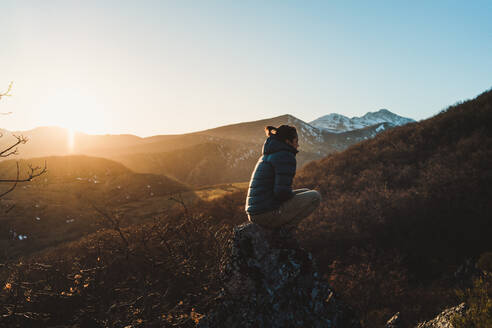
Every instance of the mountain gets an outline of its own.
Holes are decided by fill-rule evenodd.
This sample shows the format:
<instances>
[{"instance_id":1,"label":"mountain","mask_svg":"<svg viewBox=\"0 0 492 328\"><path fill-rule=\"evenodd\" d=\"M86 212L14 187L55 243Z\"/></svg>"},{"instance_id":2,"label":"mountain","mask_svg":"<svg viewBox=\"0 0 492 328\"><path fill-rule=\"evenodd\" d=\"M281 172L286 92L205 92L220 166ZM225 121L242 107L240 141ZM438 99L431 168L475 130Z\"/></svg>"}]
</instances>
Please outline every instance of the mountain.
<instances>
[{"instance_id":1,"label":"mountain","mask_svg":"<svg viewBox=\"0 0 492 328\"><path fill-rule=\"evenodd\" d=\"M170 175L186 183L201 185L248 180L255 163L260 155L261 147L266 137L264 131L265 125L275 125L288 124L297 126L302 149L298 156L298 167L311 160L320 158L336 150L327 141L330 135L290 115L284 115L275 118L229 125L197 132L178 135L160 135L144 138L128 135L89 135L77 132L73 137L73 149L69 149L70 135L66 129L55 127L43 127L23 132L14 132L4 131L4 138L0 139L0 146L4 148L16 141L13 135L23 135L29 139L29 143L19 145L19 154L9 158L26 158L53 155L68 155L72 153L106 158L124 163L127 167L140 173L149 173Z\"/></svg>"},{"instance_id":2,"label":"mountain","mask_svg":"<svg viewBox=\"0 0 492 328\"><path fill-rule=\"evenodd\" d=\"M298 129L300 150L297 156L298 169L311 160L320 159L329 154L343 150L353 144L373 137L380 132L393 127L390 123L380 123L360 129L339 133L332 133L309 124L291 115L287 114L272 118L228 125L196 132L178 135L160 135L144 138L131 135L89 135L77 132L72 137L68 130L56 127L42 127L27 131L11 132L4 130L4 137L0 139L0 147L4 148L16 142L13 135L23 135L30 141L19 146L19 154L8 158L25 158L58 155L80 154L105 158L121 162L130 169L140 173L162 174L172 176L183 182L197 186L211 184L236 182L249 180L250 175L256 161L260 155L262 145L266 137L264 127L269 125L278 126L284 124L293 125Z\"/></svg>"},{"instance_id":3,"label":"mountain","mask_svg":"<svg viewBox=\"0 0 492 328\"><path fill-rule=\"evenodd\" d=\"M393 113L386 109L381 109L376 112L369 112L361 117L355 117L349 118L343 115L334 113L323 116L309 123L313 126L331 133L340 133L364 128L382 123L386 123L391 127L404 125L415 121L413 119L402 117Z\"/></svg>"},{"instance_id":4,"label":"mountain","mask_svg":"<svg viewBox=\"0 0 492 328\"><path fill-rule=\"evenodd\" d=\"M226 126L174 137L170 139L160 140L159 136L153 137L154 141L138 147L138 149L127 149L128 153L111 157L137 172L143 172L168 175L181 181L196 186L241 181L248 181L255 164L261 154L261 147L266 137L264 131L264 126L287 124L295 125L298 129L301 146L301 150L297 156L299 167L314 159L318 159L327 154L336 150L329 145L325 138L329 138L327 134L290 115L284 115L275 118Z\"/></svg>"},{"instance_id":5,"label":"mountain","mask_svg":"<svg viewBox=\"0 0 492 328\"><path fill-rule=\"evenodd\" d=\"M265 139L264 127L269 125L276 126L285 124L289 125L293 125L297 128L299 137L299 142L305 152L325 155L333 151L326 142L325 138L328 134L321 130L289 114L285 114L274 118L260 120L229 125L193 133L200 135L205 135L230 139L243 142L248 141L256 144L263 143Z\"/></svg>"},{"instance_id":6,"label":"mountain","mask_svg":"<svg viewBox=\"0 0 492 328\"><path fill-rule=\"evenodd\" d=\"M45 127L39 127L25 131L15 131L1 130L2 136L0 139L0 149L4 149L16 142L15 136L23 136L27 138L28 142L18 146L19 154L8 158L24 158L78 154L82 154L92 156L98 156L111 154L125 149L129 147L137 147L145 144L146 140L137 136L131 135L90 135L79 132L74 133L73 138L73 149L70 149L71 139L72 137L69 130L64 128L53 126L47 126Z\"/></svg>"},{"instance_id":7,"label":"mountain","mask_svg":"<svg viewBox=\"0 0 492 328\"><path fill-rule=\"evenodd\" d=\"M151 152L135 154L122 155L115 158L118 161L138 172L143 172L157 174L163 174L174 178L184 183L197 186L204 185L211 185L221 183L237 181L245 181L249 179L251 173L251 169L255 164L259 156L260 148L256 145L251 145L247 143L235 142L235 145L225 145L219 142L206 142L171 151L163 152Z\"/></svg>"},{"instance_id":8,"label":"mountain","mask_svg":"<svg viewBox=\"0 0 492 328\"><path fill-rule=\"evenodd\" d=\"M383 132L390 129L396 127L390 123L384 122L363 128L339 133L332 133L328 134L327 138L327 142L331 145L331 147L337 151L342 151L346 149L350 146L359 142L370 139Z\"/></svg>"}]
</instances>

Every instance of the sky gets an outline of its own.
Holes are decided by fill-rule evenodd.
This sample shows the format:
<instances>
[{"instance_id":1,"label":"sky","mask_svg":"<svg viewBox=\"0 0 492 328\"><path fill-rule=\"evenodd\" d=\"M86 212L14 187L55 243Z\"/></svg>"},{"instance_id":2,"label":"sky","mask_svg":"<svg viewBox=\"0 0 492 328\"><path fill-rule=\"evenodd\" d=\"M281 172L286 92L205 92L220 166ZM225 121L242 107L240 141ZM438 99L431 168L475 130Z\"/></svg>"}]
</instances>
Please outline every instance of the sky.
<instances>
[{"instance_id":1,"label":"sky","mask_svg":"<svg viewBox=\"0 0 492 328\"><path fill-rule=\"evenodd\" d=\"M399 115L419 120L428 118L457 102L473 98L492 87L492 1L293 1L289 0L251 1L144 1L0 0L0 93L13 81L12 96L0 99L0 112L13 112L0 117L0 128L11 130L26 130L41 126L58 126L93 134L135 134L143 137L160 134L180 134L236 123L263 119L288 114L308 122L327 114L337 113L352 117L385 108Z\"/></svg>"}]
</instances>

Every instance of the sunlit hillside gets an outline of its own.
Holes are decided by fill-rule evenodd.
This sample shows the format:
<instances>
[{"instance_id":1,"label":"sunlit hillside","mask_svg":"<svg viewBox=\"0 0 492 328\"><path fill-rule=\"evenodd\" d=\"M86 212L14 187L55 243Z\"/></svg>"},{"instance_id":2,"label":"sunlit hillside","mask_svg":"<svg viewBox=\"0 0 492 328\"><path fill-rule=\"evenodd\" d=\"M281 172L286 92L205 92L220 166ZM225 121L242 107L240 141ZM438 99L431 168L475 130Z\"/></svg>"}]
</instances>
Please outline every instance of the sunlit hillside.
<instances>
[{"instance_id":1,"label":"sunlit hillside","mask_svg":"<svg viewBox=\"0 0 492 328\"><path fill-rule=\"evenodd\" d=\"M19 146L19 153L14 157L21 158L26 158L59 155L78 154L93 155L97 156L118 153L123 149L131 147L137 147L146 143L146 139L131 135L92 135L79 132L70 131L69 129L58 127L39 127L34 129L25 131L12 131L4 130L0 131L4 135L0 139L0 145L2 149L16 142L15 136L23 136L27 138L28 142Z\"/></svg>"},{"instance_id":2,"label":"sunlit hillside","mask_svg":"<svg viewBox=\"0 0 492 328\"><path fill-rule=\"evenodd\" d=\"M239 182L237 181L248 182L253 169L261 154L261 145L253 145L248 143L230 142L228 146L217 141L204 143L172 151L161 153L146 153L120 156L113 158L117 161L137 172L144 172L158 174L164 174L184 183L196 186L202 186L222 183ZM309 161L320 157L313 154L303 152L298 154L297 159L300 167Z\"/></svg>"},{"instance_id":3,"label":"sunlit hillside","mask_svg":"<svg viewBox=\"0 0 492 328\"><path fill-rule=\"evenodd\" d=\"M0 199L0 241L2 251L0 258L8 259L66 241L77 239L100 228L96 222L101 218L94 207L126 214L132 217L131 222L146 219L153 214L166 211L170 205L169 196L179 192L193 198L193 194L188 187L170 178L160 175L135 173L118 163L106 159L84 156L64 156L60 157L37 158L20 161L20 178L24 177L29 166L43 166L47 162L48 172L33 181L19 184L15 190ZM15 178L16 174L15 160L0 162L0 178ZM5 190L11 186L5 183L0 186Z\"/></svg>"},{"instance_id":4,"label":"sunlit hillside","mask_svg":"<svg viewBox=\"0 0 492 328\"><path fill-rule=\"evenodd\" d=\"M251 146L239 143L229 146L225 146L219 143L204 143L172 151L161 153L147 153L122 156L117 158L118 161L138 172L149 172L159 174L164 174L173 177L179 181L193 185L207 185L235 181L247 181L256 162L260 154L259 150L254 151Z\"/></svg>"}]
</instances>

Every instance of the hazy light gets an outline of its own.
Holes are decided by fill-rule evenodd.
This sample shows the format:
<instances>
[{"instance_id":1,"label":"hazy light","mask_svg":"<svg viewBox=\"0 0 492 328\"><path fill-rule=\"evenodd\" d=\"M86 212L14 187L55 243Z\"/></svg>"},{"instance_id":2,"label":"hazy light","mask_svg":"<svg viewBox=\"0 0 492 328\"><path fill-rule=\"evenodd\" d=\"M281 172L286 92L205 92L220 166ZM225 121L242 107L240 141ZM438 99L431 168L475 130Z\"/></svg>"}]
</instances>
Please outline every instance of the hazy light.
<instances>
[{"instance_id":1,"label":"hazy light","mask_svg":"<svg viewBox=\"0 0 492 328\"><path fill-rule=\"evenodd\" d=\"M73 153L74 151L74 137L75 133L73 129L72 128L68 128L68 147L69 153Z\"/></svg>"},{"instance_id":2,"label":"hazy light","mask_svg":"<svg viewBox=\"0 0 492 328\"><path fill-rule=\"evenodd\" d=\"M43 96L40 100L38 109L42 111L43 115L43 122L39 125L44 125L51 126L55 125L69 129L72 141L73 143L73 135L75 131L83 131L89 133L104 133L107 129L106 118L109 113L105 113L105 108L92 94L81 88L60 88L49 94ZM72 142L71 147L74 146Z\"/></svg>"},{"instance_id":3,"label":"hazy light","mask_svg":"<svg viewBox=\"0 0 492 328\"><path fill-rule=\"evenodd\" d=\"M489 88L492 74L491 1L448 1L398 2L330 1L194 1L191 7L187 1L111 1L3 1L0 13L0 29L3 33L0 54L0 91L6 91L9 81L14 81L12 96L0 101L0 112L14 112L11 117L2 117L3 127L13 130L26 130L39 126L56 125L93 134L110 133L133 133L141 136L191 132L223 125L268 118L289 113L307 122L333 112L349 116L360 116L384 107L400 115L417 119L427 118L459 100L472 98Z\"/></svg>"}]
</instances>

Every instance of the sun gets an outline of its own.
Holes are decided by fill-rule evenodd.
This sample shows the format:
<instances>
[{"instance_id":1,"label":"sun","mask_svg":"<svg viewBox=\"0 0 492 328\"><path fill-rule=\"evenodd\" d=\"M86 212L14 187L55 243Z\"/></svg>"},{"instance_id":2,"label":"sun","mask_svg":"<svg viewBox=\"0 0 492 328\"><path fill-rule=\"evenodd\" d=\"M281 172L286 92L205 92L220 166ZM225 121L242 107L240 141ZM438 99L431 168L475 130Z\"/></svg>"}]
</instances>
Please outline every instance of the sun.
<instances>
[{"instance_id":1,"label":"sun","mask_svg":"<svg viewBox=\"0 0 492 328\"><path fill-rule=\"evenodd\" d=\"M72 140L72 148L73 146L73 137L76 131L92 134L108 133L107 128L108 128L107 121L108 115L107 110L100 100L88 91L83 89L71 88L59 88L54 93L43 98L38 107L42 114L43 119L40 125L57 126L68 129L70 135Z\"/></svg>"}]
</instances>

